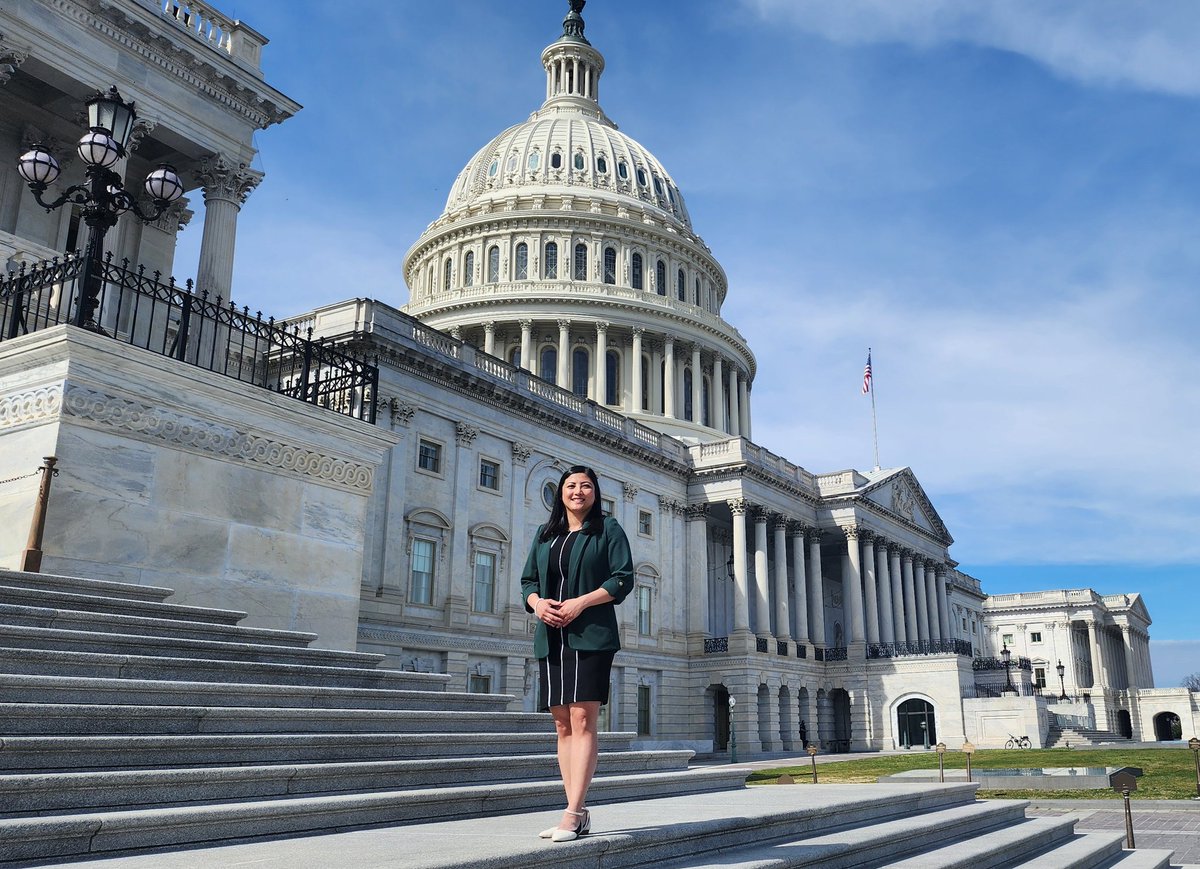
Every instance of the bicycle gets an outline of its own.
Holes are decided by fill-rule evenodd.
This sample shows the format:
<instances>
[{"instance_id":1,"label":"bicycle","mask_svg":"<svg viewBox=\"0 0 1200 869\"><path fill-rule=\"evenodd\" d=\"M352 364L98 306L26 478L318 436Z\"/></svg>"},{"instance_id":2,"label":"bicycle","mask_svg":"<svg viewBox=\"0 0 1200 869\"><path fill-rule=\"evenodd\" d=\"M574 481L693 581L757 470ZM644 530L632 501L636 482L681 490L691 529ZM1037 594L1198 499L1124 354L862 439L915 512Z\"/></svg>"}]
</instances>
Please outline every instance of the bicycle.
<instances>
[{"instance_id":1,"label":"bicycle","mask_svg":"<svg viewBox=\"0 0 1200 869\"><path fill-rule=\"evenodd\" d=\"M1011 734L1004 747L1006 749L1032 749L1031 739L1027 736L1022 736L1018 737Z\"/></svg>"}]
</instances>

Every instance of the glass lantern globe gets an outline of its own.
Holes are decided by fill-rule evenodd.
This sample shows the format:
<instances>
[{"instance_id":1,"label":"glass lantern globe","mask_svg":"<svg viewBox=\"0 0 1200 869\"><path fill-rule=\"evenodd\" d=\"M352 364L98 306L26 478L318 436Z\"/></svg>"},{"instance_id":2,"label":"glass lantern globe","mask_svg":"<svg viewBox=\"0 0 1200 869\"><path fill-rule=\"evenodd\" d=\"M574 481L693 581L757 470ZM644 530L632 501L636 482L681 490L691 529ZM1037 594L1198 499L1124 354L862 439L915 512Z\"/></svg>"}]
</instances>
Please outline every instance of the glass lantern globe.
<instances>
[{"instance_id":1,"label":"glass lantern globe","mask_svg":"<svg viewBox=\"0 0 1200 869\"><path fill-rule=\"evenodd\" d=\"M59 177L61 170L57 160L43 147L36 145L19 158L18 171L27 183L45 186L51 184Z\"/></svg>"},{"instance_id":2,"label":"glass lantern globe","mask_svg":"<svg viewBox=\"0 0 1200 869\"><path fill-rule=\"evenodd\" d=\"M148 195L154 200L164 202L174 202L184 194L184 185L172 166L166 164L162 164L147 176L144 187Z\"/></svg>"},{"instance_id":3,"label":"glass lantern globe","mask_svg":"<svg viewBox=\"0 0 1200 869\"><path fill-rule=\"evenodd\" d=\"M87 165L108 168L115 164L121 157L121 152L116 141L112 137L102 130L91 130L80 139L77 149L79 156Z\"/></svg>"},{"instance_id":4,"label":"glass lantern globe","mask_svg":"<svg viewBox=\"0 0 1200 869\"><path fill-rule=\"evenodd\" d=\"M136 117L133 102L125 103L114 84L107 93L98 93L87 101L88 119L89 127L94 131L104 131L114 140L120 153L127 145Z\"/></svg>"}]
</instances>

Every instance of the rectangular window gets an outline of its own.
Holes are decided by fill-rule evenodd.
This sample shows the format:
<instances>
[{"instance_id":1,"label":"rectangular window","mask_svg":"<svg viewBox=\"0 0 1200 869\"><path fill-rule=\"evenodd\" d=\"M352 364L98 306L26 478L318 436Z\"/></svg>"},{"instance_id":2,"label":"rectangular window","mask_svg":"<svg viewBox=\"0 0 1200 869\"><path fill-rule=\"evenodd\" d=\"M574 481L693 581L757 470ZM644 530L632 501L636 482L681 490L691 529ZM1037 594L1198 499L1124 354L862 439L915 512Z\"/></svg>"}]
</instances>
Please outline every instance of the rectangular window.
<instances>
[{"instance_id":1,"label":"rectangular window","mask_svg":"<svg viewBox=\"0 0 1200 869\"><path fill-rule=\"evenodd\" d=\"M650 636L652 632L652 590L650 586L642 585L638 587L637 602L637 622L639 635Z\"/></svg>"},{"instance_id":2,"label":"rectangular window","mask_svg":"<svg viewBox=\"0 0 1200 869\"><path fill-rule=\"evenodd\" d=\"M615 510L615 503L612 499L602 498L601 503L602 514L606 517L610 517L614 516Z\"/></svg>"},{"instance_id":3,"label":"rectangular window","mask_svg":"<svg viewBox=\"0 0 1200 869\"><path fill-rule=\"evenodd\" d=\"M1034 682L1037 688L1044 688L1046 684L1046 679L1045 668L1034 668Z\"/></svg>"},{"instance_id":4,"label":"rectangular window","mask_svg":"<svg viewBox=\"0 0 1200 869\"><path fill-rule=\"evenodd\" d=\"M500 467L498 463L487 459L481 459L479 483L480 487L495 491L499 490L499 477Z\"/></svg>"},{"instance_id":5,"label":"rectangular window","mask_svg":"<svg viewBox=\"0 0 1200 869\"><path fill-rule=\"evenodd\" d=\"M470 674L468 678L468 692L472 693L487 694L491 694L491 677L488 675L474 674Z\"/></svg>"},{"instance_id":6,"label":"rectangular window","mask_svg":"<svg viewBox=\"0 0 1200 869\"><path fill-rule=\"evenodd\" d=\"M640 510L638 514L638 527L639 533L645 536L652 536L653 527L652 524L652 514L648 511Z\"/></svg>"},{"instance_id":7,"label":"rectangular window","mask_svg":"<svg viewBox=\"0 0 1200 869\"><path fill-rule=\"evenodd\" d=\"M1014 634L1002 634L1002 646L1009 648L1011 650L1014 644Z\"/></svg>"},{"instance_id":8,"label":"rectangular window","mask_svg":"<svg viewBox=\"0 0 1200 869\"><path fill-rule=\"evenodd\" d=\"M651 687L646 685L639 685L637 695L637 733L640 735L649 735L651 732L650 721Z\"/></svg>"},{"instance_id":9,"label":"rectangular window","mask_svg":"<svg viewBox=\"0 0 1200 869\"><path fill-rule=\"evenodd\" d=\"M411 567L410 598L411 603L432 605L433 579L436 545L433 541L421 539L414 539L412 544Z\"/></svg>"},{"instance_id":10,"label":"rectangular window","mask_svg":"<svg viewBox=\"0 0 1200 869\"><path fill-rule=\"evenodd\" d=\"M962 620L962 628L965 633L966 631L968 626L967 619L964 617Z\"/></svg>"},{"instance_id":11,"label":"rectangular window","mask_svg":"<svg viewBox=\"0 0 1200 869\"><path fill-rule=\"evenodd\" d=\"M441 473L441 446L438 444L429 440L421 439L419 443L418 464L418 468L435 473Z\"/></svg>"},{"instance_id":12,"label":"rectangular window","mask_svg":"<svg viewBox=\"0 0 1200 869\"><path fill-rule=\"evenodd\" d=\"M474 573L473 611L489 613L493 611L494 602L496 557L494 553L479 552L475 553Z\"/></svg>"},{"instance_id":13,"label":"rectangular window","mask_svg":"<svg viewBox=\"0 0 1200 869\"><path fill-rule=\"evenodd\" d=\"M1041 632L1030 632L1030 643L1042 643L1042 636Z\"/></svg>"}]
</instances>

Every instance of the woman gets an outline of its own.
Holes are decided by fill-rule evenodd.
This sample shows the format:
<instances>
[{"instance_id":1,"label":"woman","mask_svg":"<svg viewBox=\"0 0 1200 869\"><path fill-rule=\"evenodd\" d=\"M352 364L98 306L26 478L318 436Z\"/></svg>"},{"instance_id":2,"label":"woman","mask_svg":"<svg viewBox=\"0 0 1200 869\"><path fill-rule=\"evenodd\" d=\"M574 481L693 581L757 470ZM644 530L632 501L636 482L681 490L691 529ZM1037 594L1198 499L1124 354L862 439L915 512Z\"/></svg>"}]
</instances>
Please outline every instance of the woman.
<instances>
[{"instance_id":1,"label":"woman","mask_svg":"<svg viewBox=\"0 0 1200 869\"><path fill-rule=\"evenodd\" d=\"M568 803L560 824L539 834L556 842L568 842L590 831L590 819L585 797L596 768L598 753L597 723L600 707L608 701L611 664L620 644L615 608L631 590L633 579L632 557L625 533L614 519L603 517L598 479L592 468L576 465L562 474L548 523L540 527L522 573L522 595L526 609L537 617L533 651L539 659L539 710L550 710L556 726L558 763Z\"/></svg>"}]
</instances>

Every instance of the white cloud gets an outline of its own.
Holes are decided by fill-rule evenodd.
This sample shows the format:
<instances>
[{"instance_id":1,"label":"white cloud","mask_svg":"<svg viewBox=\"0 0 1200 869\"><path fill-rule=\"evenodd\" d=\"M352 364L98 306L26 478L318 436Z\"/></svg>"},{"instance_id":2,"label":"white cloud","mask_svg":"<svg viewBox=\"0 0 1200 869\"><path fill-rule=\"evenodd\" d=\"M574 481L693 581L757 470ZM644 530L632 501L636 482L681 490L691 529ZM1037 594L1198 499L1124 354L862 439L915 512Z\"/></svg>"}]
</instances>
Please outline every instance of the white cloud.
<instances>
[{"instance_id":1,"label":"white cloud","mask_svg":"<svg viewBox=\"0 0 1200 869\"><path fill-rule=\"evenodd\" d=\"M742 0L743 4L766 21L787 22L798 29L843 44L898 42L926 49L945 43L963 42L1022 54L1067 77L1091 84L1123 86L1175 94L1200 95L1200 67L1194 61L1200 42L1200 17L1190 0L1138 3L1121 0L1083 0L1049 3L1038 0L915 0L840 0L834 4L820 0Z\"/></svg>"}]
</instances>

